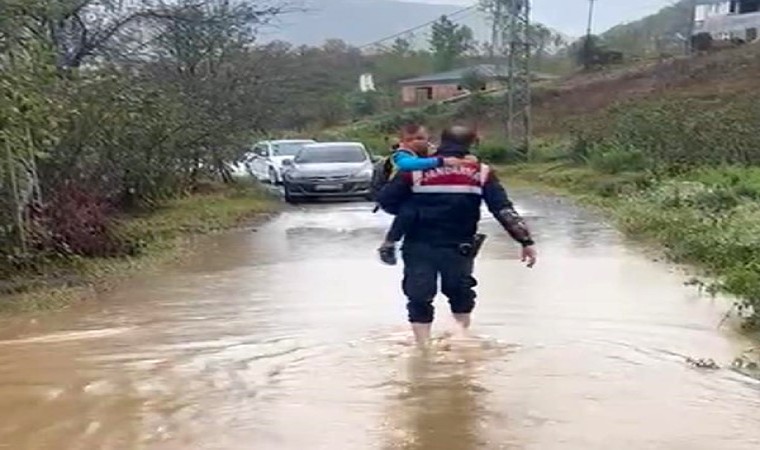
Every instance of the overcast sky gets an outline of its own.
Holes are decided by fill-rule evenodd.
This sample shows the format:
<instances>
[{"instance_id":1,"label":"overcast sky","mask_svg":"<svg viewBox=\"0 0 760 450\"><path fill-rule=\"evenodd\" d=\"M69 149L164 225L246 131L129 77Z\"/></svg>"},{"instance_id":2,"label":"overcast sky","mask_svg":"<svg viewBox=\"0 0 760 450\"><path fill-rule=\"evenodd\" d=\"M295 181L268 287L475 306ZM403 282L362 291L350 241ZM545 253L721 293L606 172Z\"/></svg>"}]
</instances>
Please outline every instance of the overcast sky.
<instances>
[{"instance_id":1,"label":"overcast sky","mask_svg":"<svg viewBox=\"0 0 760 450\"><path fill-rule=\"evenodd\" d=\"M585 32L588 15L589 0L532 0L533 10L533 19L543 23L560 31L575 36L581 35ZM663 7L676 3L676 0L597 0L594 31L601 32L620 23L635 20L657 11ZM409 1L440 4L451 4L467 6L476 3L472 0L407 0Z\"/></svg>"}]
</instances>

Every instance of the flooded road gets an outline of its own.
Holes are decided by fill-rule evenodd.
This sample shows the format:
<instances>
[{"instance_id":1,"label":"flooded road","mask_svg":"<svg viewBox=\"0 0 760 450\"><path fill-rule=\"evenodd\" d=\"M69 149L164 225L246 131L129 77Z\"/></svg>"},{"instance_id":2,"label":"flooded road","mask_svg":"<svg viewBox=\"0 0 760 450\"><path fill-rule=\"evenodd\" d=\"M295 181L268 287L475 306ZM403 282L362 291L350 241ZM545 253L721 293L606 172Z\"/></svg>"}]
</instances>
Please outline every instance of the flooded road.
<instances>
[{"instance_id":1,"label":"flooded road","mask_svg":"<svg viewBox=\"0 0 760 450\"><path fill-rule=\"evenodd\" d=\"M0 331L0 449L419 449L442 450L497 449L705 449L760 449L760 385L728 369L705 371L689 367L684 358L712 358L725 367L750 344L718 327L726 306L682 285L685 276L625 245L618 235L592 215L555 198L521 192L516 202L535 230L541 257L538 267L528 270L517 261L518 249L494 222L484 217L483 227L490 236L475 269L480 283L473 342L459 342L445 336L450 325L445 302L437 300L436 349L430 356L419 356L408 343L399 267L383 267L374 257L389 218L371 214L368 204L311 205L289 211L255 231L245 230L200 240L196 253L180 266L137 279L95 302L53 315L2 319Z\"/></svg>"}]
</instances>

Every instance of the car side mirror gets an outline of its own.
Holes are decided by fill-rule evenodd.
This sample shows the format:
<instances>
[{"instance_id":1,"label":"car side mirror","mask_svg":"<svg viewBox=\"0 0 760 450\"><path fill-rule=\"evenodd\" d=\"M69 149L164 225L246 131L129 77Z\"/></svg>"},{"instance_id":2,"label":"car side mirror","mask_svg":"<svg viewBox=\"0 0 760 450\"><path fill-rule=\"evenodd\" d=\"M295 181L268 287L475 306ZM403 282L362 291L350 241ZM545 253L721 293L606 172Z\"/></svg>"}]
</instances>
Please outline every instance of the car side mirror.
<instances>
[{"instance_id":1,"label":"car side mirror","mask_svg":"<svg viewBox=\"0 0 760 450\"><path fill-rule=\"evenodd\" d=\"M282 161L283 166L292 167L294 164L292 160L290 159L286 159Z\"/></svg>"}]
</instances>

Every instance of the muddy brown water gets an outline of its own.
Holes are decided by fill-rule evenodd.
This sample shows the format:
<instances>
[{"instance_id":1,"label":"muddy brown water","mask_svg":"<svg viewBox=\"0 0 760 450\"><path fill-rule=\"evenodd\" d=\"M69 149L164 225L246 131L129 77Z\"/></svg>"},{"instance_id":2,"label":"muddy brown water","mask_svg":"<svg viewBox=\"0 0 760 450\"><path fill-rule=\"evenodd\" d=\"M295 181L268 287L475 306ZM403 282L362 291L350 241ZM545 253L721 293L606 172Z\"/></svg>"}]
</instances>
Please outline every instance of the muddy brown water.
<instances>
[{"instance_id":1,"label":"muddy brown water","mask_svg":"<svg viewBox=\"0 0 760 450\"><path fill-rule=\"evenodd\" d=\"M700 297L694 289L683 286L684 275L643 255L593 215L556 198L524 192L517 196L518 207L529 218L540 242L541 263L531 271L518 264L516 246L486 217L482 226L490 236L476 269L480 285L473 340L463 342L446 336L450 323L445 302L437 301L436 345L431 355L419 356L409 344L399 283L401 269L379 265L374 252L389 218L371 214L367 203L312 205L288 211L256 231L243 230L199 241L195 255L179 266L135 279L99 300L61 313L2 319L0 332L0 448L15 449L587 449L760 449L760 385L732 370L700 371L685 363L685 357L712 358L724 365L751 344L718 326L727 302Z\"/></svg>"}]
</instances>

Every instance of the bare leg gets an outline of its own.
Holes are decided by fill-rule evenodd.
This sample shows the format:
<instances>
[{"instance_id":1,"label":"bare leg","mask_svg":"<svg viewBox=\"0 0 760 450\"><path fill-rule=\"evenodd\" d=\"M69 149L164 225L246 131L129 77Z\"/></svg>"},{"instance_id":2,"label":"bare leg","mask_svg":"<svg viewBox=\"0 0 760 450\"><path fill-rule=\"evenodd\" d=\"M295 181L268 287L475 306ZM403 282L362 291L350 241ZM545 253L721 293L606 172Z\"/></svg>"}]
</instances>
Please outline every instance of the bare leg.
<instances>
[{"instance_id":1,"label":"bare leg","mask_svg":"<svg viewBox=\"0 0 760 450\"><path fill-rule=\"evenodd\" d=\"M412 323L412 329L417 345L422 348L427 348L430 342L432 324Z\"/></svg>"},{"instance_id":2,"label":"bare leg","mask_svg":"<svg viewBox=\"0 0 760 450\"><path fill-rule=\"evenodd\" d=\"M454 318L458 325L458 333L460 337L464 337L468 336L468 331L471 325L471 314L453 314Z\"/></svg>"}]
</instances>

